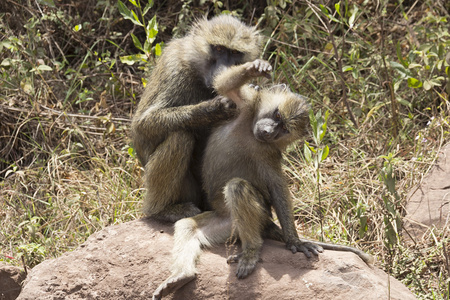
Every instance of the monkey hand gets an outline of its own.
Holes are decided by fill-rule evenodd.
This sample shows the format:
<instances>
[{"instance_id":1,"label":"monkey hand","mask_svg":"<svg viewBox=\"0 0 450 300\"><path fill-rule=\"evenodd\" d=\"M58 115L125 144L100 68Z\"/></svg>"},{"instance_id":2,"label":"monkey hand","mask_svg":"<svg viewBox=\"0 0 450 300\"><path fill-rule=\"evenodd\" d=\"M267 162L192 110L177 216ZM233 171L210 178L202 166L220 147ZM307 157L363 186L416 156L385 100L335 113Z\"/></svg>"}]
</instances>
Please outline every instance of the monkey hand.
<instances>
[{"instance_id":1,"label":"monkey hand","mask_svg":"<svg viewBox=\"0 0 450 300\"><path fill-rule=\"evenodd\" d=\"M252 62L249 62L244 65L246 69L248 75L254 77L265 77L269 79L271 78L270 74L268 73L272 71L272 67L269 62L259 59L257 59Z\"/></svg>"},{"instance_id":2,"label":"monkey hand","mask_svg":"<svg viewBox=\"0 0 450 300\"><path fill-rule=\"evenodd\" d=\"M210 101L211 103L211 107L210 113L217 113L220 118L221 119L226 120L234 117L237 113L237 108L235 103L230 99L226 97L222 96L218 96L216 97Z\"/></svg>"},{"instance_id":3,"label":"monkey hand","mask_svg":"<svg viewBox=\"0 0 450 300\"><path fill-rule=\"evenodd\" d=\"M317 256L318 256L318 254L323 252L323 248L320 246L312 242L307 241L303 241L299 239L295 239L290 241L288 241L285 246L293 252L291 253L302 252L309 258L311 258L311 253Z\"/></svg>"}]
</instances>

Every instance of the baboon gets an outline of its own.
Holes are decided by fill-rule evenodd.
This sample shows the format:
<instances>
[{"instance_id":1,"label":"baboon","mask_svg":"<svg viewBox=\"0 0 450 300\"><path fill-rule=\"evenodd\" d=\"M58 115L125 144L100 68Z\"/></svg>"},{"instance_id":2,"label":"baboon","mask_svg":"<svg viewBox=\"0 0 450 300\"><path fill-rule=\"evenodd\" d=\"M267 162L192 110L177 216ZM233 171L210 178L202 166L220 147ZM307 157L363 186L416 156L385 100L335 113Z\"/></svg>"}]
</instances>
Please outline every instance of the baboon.
<instances>
[{"instance_id":1,"label":"baboon","mask_svg":"<svg viewBox=\"0 0 450 300\"><path fill-rule=\"evenodd\" d=\"M203 247L226 242L232 235L240 239L242 252L228 257L228 262L238 262L236 275L239 279L247 277L254 269L258 260L264 237L274 239L286 243L287 248L294 253L301 251L309 258L312 254L317 255L325 249L355 252L366 262L372 262L371 256L355 248L300 239L295 227L289 190L281 168L282 153L289 144L305 135L308 122L309 106L303 97L290 91L284 86L276 86L263 89L242 85L253 77L264 76L271 68L268 62L257 60L243 65L231 67L217 76L214 85L219 94L229 97L235 102L239 110L237 118L217 127L210 136L206 147L202 169L203 182L212 210L204 212L193 217L182 219L175 223L172 275L154 291L153 299L158 299L178 289L196 277L196 263ZM272 207L276 212L281 228L272 221Z\"/></svg>"},{"instance_id":2,"label":"baboon","mask_svg":"<svg viewBox=\"0 0 450 300\"><path fill-rule=\"evenodd\" d=\"M194 24L186 36L169 42L151 74L147 85L132 121L132 140L137 156L145 170L144 184L147 190L144 200L143 210L146 215L162 220L174 222L184 217L193 216L201 212L203 195L201 187L201 158L206 141L212 126L221 120L225 120L235 115L236 110L232 102L222 97L218 97L213 87L213 77L226 67L252 61L259 56L262 42L262 38L256 28L248 26L231 16L221 15L208 20L203 18Z\"/></svg>"}]
</instances>

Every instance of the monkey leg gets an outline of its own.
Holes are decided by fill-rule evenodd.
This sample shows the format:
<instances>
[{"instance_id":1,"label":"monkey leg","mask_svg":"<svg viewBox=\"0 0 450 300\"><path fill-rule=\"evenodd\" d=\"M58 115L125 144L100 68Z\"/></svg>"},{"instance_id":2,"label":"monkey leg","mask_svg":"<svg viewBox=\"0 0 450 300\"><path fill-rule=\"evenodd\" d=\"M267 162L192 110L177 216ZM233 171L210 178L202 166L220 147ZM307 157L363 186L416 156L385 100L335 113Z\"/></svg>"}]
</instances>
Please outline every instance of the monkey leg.
<instances>
[{"instance_id":1,"label":"monkey leg","mask_svg":"<svg viewBox=\"0 0 450 300\"><path fill-rule=\"evenodd\" d=\"M283 235L282 229L272 221L270 221L266 226L264 229L263 237L268 239L277 240L275 241L285 242Z\"/></svg>"},{"instance_id":2,"label":"monkey leg","mask_svg":"<svg viewBox=\"0 0 450 300\"><path fill-rule=\"evenodd\" d=\"M145 184L147 191L144 200L144 213L157 219L173 222L185 217L191 217L201 212L197 205L200 200L200 185L194 178L189 168L193 153L195 141L193 136L189 132L178 131L170 134L165 141L161 143L150 157L145 167Z\"/></svg>"},{"instance_id":3,"label":"monkey leg","mask_svg":"<svg viewBox=\"0 0 450 300\"><path fill-rule=\"evenodd\" d=\"M234 178L227 183L224 190L225 202L227 207L230 211L233 228L239 237L242 245L242 252L236 256L230 256L227 262L233 262L237 261L238 265L236 275L239 279L245 278L252 273L258 261L263 242L262 236L264 227L269 221L269 216L263 202L262 196L248 181L238 178Z\"/></svg>"},{"instance_id":4,"label":"monkey leg","mask_svg":"<svg viewBox=\"0 0 450 300\"><path fill-rule=\"evenodd\" d=\"M185 218L180 220L175 223L174 241L174 247L172 251L173 260L171 276L163 282L155 291L153 295L153 299L158 299L175 291L194 279L197 273L196 264L203 248L219 243L224 243L231 233L231 222L230 218L217 216L215 212L207 211L190 218Z\"/></svg>"}]
</instances>

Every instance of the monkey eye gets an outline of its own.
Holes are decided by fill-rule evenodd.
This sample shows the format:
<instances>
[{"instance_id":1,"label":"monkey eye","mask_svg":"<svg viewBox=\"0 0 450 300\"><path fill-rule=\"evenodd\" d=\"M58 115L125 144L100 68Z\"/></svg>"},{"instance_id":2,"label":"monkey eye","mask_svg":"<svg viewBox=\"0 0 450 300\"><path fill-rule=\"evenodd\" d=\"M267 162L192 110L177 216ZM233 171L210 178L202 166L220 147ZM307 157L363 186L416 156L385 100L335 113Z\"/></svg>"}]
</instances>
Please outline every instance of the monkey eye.
<instances>
[{"instance_id":1,"label":"monkey eye","mask_svg":"<svg viewBox=\"0 0 450 300\"><path fill-rule=\"evenodd\" d=\"M221 53L225 51L225 47L221 46L215 46L215 50L220 53Z\"/></svg>"},{"instance_id":2,"label":"monkey eye","mask_svg":"<svg viewBox=\"0 0 450 300\"><path fill-rule=\"evenodd\" d=\"M242 53L236 50L232 50L232 54L240 54Z\"/></svg>"},{"instance_id":3,"label":"monkey eye","mask_svg":"<svg viewBox=\"0 0 450 300\"><path fill-rule=\"evenodd\" d=\"M288 132L289 132L289 131L286 125L284 123L282 127L283 131Z\"/></svg>"},{"instance_id":4,"label":"monkey eye","mask_svg":"<svg viewBox=\"0 0 450 300\"><path fill-rule=\"evenodd\" d=\"M280 121L282 118L282 117L281 113L277 110L275 113L275 119L276 121Z\"/></svg>"}]
</instances>

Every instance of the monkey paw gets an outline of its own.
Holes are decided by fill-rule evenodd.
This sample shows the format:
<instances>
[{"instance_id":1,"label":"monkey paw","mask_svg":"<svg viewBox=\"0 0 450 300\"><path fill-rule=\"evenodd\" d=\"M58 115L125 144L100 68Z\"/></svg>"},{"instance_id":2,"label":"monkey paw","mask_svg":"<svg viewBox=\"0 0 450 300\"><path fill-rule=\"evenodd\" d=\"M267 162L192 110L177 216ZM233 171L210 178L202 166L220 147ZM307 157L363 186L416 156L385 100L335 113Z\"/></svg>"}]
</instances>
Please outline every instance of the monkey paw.
<instances>
[{"instance_id":1,"label":"monkey paw","mask_svg":"<svg viewBox=\"0 0 450 300\"><path fill-rule=\"evenodd\" d=\"M261 89L261 87L257 85L251 84L249 84L249 87L255 89L256 91L260 91Z\"/></svg>"},{"instance_id":2,"label":"monkey paw","mask_svg":"<svg viewBox=\"0 0 450 300\"><path fill-rule=\"evenodd\" d=\"M302 252L309 258L312 258L311 253L317 256L318 256L318 254L323 252L323 248L320 246L312 242L300 241L302 240L298 239L296 240L287 242L286 244L287 248L291 250L293 252L291 253Z\"/></svg>"},{"instance_id":3,"label":"monkey paw","mask_svg":"<svg viewBox=\"0 0 450 300\"><path fill-rule=\"evenodd\" d=\"M215 115L219 116L221 120L226 120L234 117L237 113L237 107L235 103L230 99L226 97L222 96L218 96L211 100L212 109Z\"/></svg>"},{"instance_id":4,"label":"monkey paw","mask_svg":"<svg viewBox=\"0 0 450 300\"><path fill-rule=\"evenodd\" d=\"M261 260L258 255L249 257L240 253L241 254L234 255L230 255L227 259L227 263L229 264L234 263L238 263L237 269L236 271L236 275L238 279L242 279L245 278L253 272L256 266L257 262Z\"/></svg>"},{"instance_id":5,"label":"monkey paw","mask_svg":"<svg viewBox=\"0 0 450 300\"><path fill-rule=\"evenodd\" d=\"M257 59L252 62L250 62L246 63L246 68L249 75L254 77L258 77L263 76L270 79L271 77L269 73L270 72L272 71L272 67L269 62L259 59Z\"/></svg>"},{"instance_id":6,"label":"monkey paw","mask_svg":"<svg viewBox=\"0 0 450 300\"><path fill-rule=\"evenodd\" d=\"M230 99L226 97L220 96L219 95L219 100L221 105L222 105L224 109L228 110L232 110L236 108L236 104Z\"/></svg>"},{"instance_id":7,"label":"monkey paw","mask_svg":"<svg viewBox=\"0 0 450 300\"><path fill-rule=\"evenodd\" d=\"M162 283L155 291L152 298L154 300L159 300L163 297L179 289L186 284L196 278L195 274L193 275L187 275L183 273L182 274L174 275L171 276Z\"/></svg>"}]
</instances>

